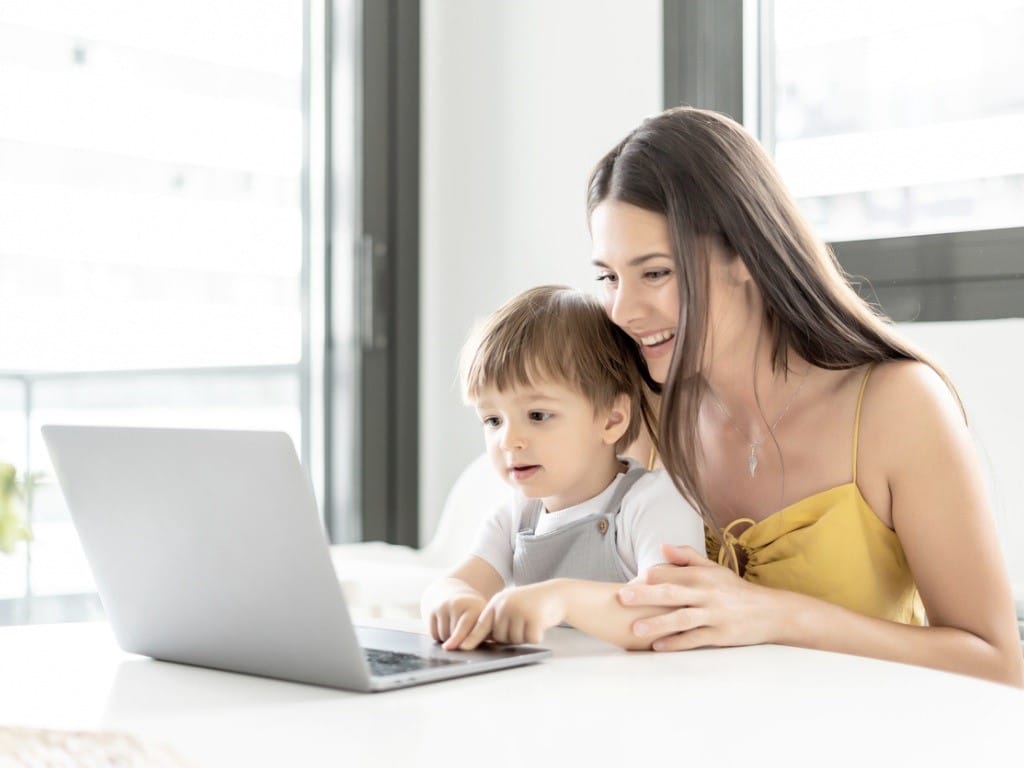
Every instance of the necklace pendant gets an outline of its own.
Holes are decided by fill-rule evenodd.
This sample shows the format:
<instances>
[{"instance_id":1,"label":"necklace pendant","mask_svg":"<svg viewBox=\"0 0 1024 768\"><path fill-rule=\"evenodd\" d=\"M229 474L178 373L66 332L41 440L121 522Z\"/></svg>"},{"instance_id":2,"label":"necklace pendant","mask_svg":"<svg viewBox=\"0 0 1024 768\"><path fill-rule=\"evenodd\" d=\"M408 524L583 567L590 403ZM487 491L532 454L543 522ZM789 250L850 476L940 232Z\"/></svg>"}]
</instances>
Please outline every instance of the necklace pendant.
<instances>
[{"instance_id":1,"label":"necklace pendant","mask_svg":"<svg viewBox=\"0 0 1024 768\"><path fill-rule=\"evenodd\" d=\"M752 444L750 448L750 453L748 459L748 466L750 477L754 479L758 464L758 460L756 452L757 448L756 444Z\"/></svg>"}]
</instances>

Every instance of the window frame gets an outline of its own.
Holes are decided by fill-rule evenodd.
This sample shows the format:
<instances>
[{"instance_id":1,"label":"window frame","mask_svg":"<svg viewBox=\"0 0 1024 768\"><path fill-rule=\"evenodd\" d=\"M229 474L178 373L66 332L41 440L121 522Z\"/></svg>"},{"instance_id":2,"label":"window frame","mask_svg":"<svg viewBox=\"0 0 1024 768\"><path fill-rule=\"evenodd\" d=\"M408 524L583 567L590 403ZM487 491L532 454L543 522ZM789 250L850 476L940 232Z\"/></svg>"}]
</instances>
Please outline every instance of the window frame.
<instances>
[{"instance_id":1,"label":"window frame","mask_svg":"<svg viewBox=\"0 0 1024 768\"><path fill-rule=\"evenodd\" d=\"M345 428L342 418L353 417L358 425L352 468L358 502L360 530L354 538L417 546L419 542L419 280L420 0L363 0L357 25L360 37L357 117L358 135L357 194L355 258L356 312L354 324L358 331L357 414L335 414L330 432L338 436ZM348 510L337 508L338 493L332 493L331 520L343 521ZM346 469L335 460L328 464L341 472ZM331 262L337 267L336 253Z\"/></svg>"},{"instance_id":2,"label":"window frame","mask_svg":"<svg viewBox=\"0 0 1024 768\"><path fill-rule=\"evenodd\" d=\"M834 242L830 244L841 264L865 298L878 304L894 321L972 320L1024 316L1024 227ZM769 122L764 119L771 106L763 100L770 91L760 86L772 78L770 25L764 23L772 14L773 0L663 0L665 108L683 104L718 110L751 127L770 152L773 145Z\"/></svg>"}]
</instances>

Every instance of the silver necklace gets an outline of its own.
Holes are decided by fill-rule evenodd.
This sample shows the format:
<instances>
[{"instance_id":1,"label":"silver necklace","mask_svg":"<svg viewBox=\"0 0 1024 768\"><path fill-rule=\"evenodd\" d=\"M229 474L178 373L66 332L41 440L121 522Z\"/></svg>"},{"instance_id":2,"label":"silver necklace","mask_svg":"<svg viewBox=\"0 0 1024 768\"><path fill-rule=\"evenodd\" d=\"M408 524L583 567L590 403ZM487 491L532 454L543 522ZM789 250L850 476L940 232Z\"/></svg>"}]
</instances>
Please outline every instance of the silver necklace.
<instances>
[{"instance_id":1,"label":"silver necklace","mask_svg":"<svg viewBox=\"0 0 1024 768\"><path fill-rule=\"evenodd\" d=\"M787 402L779 415L770 426L768 432L757 440L750 440L749 436L741 430L712 387L708 386L708 391L712 396L717 406L725 416L732 427L749 445L749 454L747 460L749 474L751 478L755 477L758 461L757 451L768 435L772 433L786 414L799 393L810 374L810 367L798 386Z\"/></svg>"}]
</instances>

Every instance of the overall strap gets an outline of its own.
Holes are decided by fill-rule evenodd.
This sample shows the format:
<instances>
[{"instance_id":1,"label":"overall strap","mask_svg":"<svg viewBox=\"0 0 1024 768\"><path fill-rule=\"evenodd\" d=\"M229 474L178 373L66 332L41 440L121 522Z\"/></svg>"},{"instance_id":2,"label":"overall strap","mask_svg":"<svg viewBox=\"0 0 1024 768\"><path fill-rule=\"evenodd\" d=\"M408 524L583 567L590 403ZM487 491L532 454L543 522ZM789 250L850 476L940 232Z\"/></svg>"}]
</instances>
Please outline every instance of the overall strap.
<instances>
[{"instance_id":1,"label":"overall strap","mask_svg":"<svg viewBox=\"0 0 1024 768\"><path fill-rule=\"evenodd\" d=\"M620 507L623 498L633 486L643 475L647 474L647 470L638 466L627 471L617 485L602 514L617 513ZM538 499L529 499L521 514L519 527L517 532L521 534L532 534L535 530L540 517L544 510L542 502Z\"/></svg>"},{"instance_id":2,"label":"overall strap","mask_svg":"<svg viewBox=\"0 0 1024 768\"><path fill-rule=\"evenodd\" d=\"M861 383L857 403L854 428L852 456L852 482L856 485L857 477L857 466L859 435L860 422L863 399L869 377L875 366L873 363L868 366Z\"/></svg>"},{"instance_id":3,"label":"overall strap","mask_svg":"<svg viewBox=\"0 0 1024 768\"><path fill-rule=\"evenodd\" d=\"M532 534L536 529L537 523L543 511L543 505L540 499L529 499L526 504L520 516L520 524L518 530L518 534Z\"/></svg>"},{"instance_id":4,"label":"overall strap","mask_svg":"<svg viewBox=\"0 0 1024 768\"><path fill-rule=\"evenodd\" d=\"M648 472L643 466L636 466L626 472L617 485L605 508L604 513L617 513L620 509L623 498L637 481Z\"/></svg>"}]
</instances>

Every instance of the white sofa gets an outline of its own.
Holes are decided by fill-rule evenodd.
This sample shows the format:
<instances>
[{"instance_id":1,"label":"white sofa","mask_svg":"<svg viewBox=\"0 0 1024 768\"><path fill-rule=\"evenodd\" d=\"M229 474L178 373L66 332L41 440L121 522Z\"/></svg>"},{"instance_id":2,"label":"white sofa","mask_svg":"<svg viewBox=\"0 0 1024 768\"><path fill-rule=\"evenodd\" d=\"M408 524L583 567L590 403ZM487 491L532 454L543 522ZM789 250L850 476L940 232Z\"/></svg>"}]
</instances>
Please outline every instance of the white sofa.
<instances>
[{"instance_id":1,"label":"white sofa","mask_svg":"<svg viewBox=\"0 0 1024 768\"><path fill-rule=\"evenodd\" d=\"M899 330L944 368L957 387L964 402L987 477L994 515L1017 598L1024 599L1024 396L1024 319L902 324ZM376 542L332 547L335 564L355 615L418 615L418 598L425 586L464 556L471 546L481 515L507 489L482 455L468 466L450 491L435 535L422 551Z\"/></svg>"}]
</instances>

